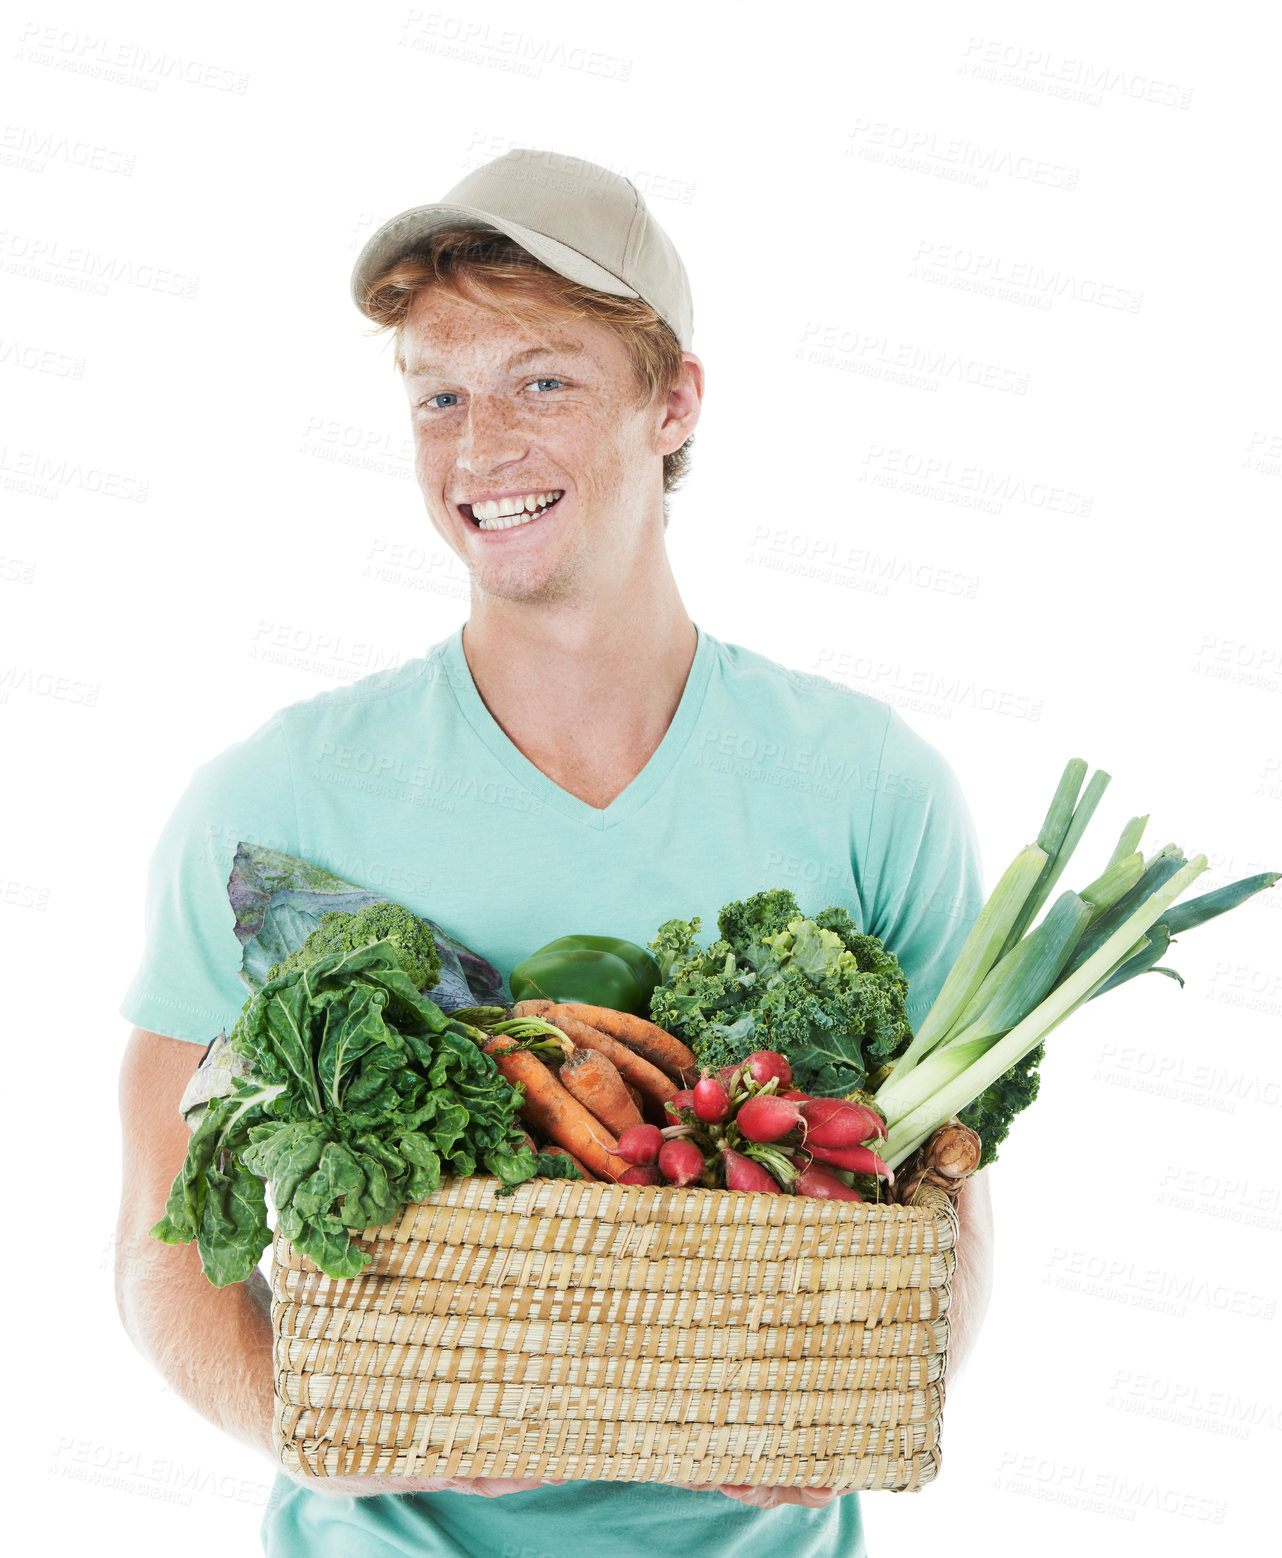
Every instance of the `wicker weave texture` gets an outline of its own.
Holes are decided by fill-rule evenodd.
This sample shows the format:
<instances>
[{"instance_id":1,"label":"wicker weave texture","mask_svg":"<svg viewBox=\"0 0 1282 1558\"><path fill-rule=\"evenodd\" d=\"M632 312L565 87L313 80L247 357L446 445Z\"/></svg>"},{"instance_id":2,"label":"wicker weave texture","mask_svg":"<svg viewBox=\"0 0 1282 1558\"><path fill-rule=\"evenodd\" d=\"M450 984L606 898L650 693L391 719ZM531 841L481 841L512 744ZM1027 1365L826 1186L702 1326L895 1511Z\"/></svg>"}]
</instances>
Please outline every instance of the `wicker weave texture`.
<instances>
[{"instance_id":1,"label":"wicker weave texture","mask_svg":"<svg viewBox=\"0 0 1282 1558\"><path fill-rule=\"evenodd\" d=\"M587 1479L897 1489L920 1487L936 1476L956 1217L945 1196L927 1188L921 1205L881 1207L748 1193L535 1180L496 1200L493 1179L448 1180L440 1192L360 1239L373 1260L358 1279L332 1281L277 1235L273 1279L277 1446L286 1470L315 1474Z\"/></svg>"}]
</instances>

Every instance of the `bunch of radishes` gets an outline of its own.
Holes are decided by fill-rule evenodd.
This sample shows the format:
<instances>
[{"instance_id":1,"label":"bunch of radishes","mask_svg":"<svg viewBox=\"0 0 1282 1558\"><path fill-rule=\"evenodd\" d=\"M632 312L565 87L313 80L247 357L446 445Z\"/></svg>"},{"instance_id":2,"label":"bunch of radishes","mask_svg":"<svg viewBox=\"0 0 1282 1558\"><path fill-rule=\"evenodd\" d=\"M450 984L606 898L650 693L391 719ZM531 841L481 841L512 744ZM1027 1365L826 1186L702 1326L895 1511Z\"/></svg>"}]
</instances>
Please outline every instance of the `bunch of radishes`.
<instances>
[{"instance_id":1,"label":"bunch of radishes","mask_svg":"<svg viewBox=\"0 0 1282 1558\"><path fill-rule=\"evenodd\" d=\"M881 1199L880 1179L893 1186L893 1173L869 1144L886 1135L884 1120L867 1104L832 1098L815 1098L793 1089L791 1069L786 1056L763 1049L739 1064L704 1076L692 1089L677 1092L665 1105L676 1123L664 1129L648 1124L629 1127L618 1138L617 1155L633 1165L618 1182L635 1185L672 1185L795 1194L824 1199L859 1201L866 1199L855 1186L857 1176Z\"/></svg>"}]
</instances>

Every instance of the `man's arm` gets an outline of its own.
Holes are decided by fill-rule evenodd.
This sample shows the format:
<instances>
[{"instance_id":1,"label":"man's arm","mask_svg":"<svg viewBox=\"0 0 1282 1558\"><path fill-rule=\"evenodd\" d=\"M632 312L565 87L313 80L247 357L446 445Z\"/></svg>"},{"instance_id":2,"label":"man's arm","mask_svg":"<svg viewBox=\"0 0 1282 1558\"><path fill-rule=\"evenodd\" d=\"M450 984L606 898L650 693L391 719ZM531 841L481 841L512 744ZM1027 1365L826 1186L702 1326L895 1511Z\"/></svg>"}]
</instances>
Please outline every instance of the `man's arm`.
<instances>
[{"instance_id":1,"label":"man's arm","mask_svg":"<svg viewBox=\"0 0 1282 1558\"><path fill-rule=\"evenodd\" d=\"M217 1289L204 1275L195 1244L175 1246L150 1238L149 1231L162 1214L173 1181L185 1157L190 1135L178 1109L181 1096L202 1055L200 1045L135 1028L126 1049L120 1087L123 1140L123 1185L117 1232L116 1293L121 1319L135 1346L199 1414L279 1465L273 1444L274 1387L269 1287L257 1270L244 1283ZM543 1480L299 1476L296 1480L315 1492L346 1496L454 1491L493 1496L539 1487Z\"/></svg>"},{"instance_id":2,"label":"man's arm","mask_svg":"<svg viewBox=\"0 0 1282 1558\"><path fill-rule=\"evenodd\" d=\"M162 1215L169 1190L186 1154L190 1133L179 1112L179 1101L202 1056L199 1045L134 1028L125 1052L120 1084L123 1143L122 1192L117 1229L115 1281L118 1310L131 1340L184 1400L221 1429L272 1458L273 1379L269 1289L257 1270L245 1283L221 1289L213 1286L203 1273L195 1244L173 1246L149 1237L149 1230Z\"/></svg>"},{"instance_id":3,"label":"man's arm","mask_svg":"<svg viewBox=\"0 0 1282 1558\"><path fill-rule=\"evenodd\" d=\"M994 1237L990 1188L986 1169L971 1176L962 1186L956 1206L959 1220L959 1231L949 1313L949 1339L946 1384L952 1385L973 1347L987 1310L991 1294Z\"/></svg>"}]
</instances>

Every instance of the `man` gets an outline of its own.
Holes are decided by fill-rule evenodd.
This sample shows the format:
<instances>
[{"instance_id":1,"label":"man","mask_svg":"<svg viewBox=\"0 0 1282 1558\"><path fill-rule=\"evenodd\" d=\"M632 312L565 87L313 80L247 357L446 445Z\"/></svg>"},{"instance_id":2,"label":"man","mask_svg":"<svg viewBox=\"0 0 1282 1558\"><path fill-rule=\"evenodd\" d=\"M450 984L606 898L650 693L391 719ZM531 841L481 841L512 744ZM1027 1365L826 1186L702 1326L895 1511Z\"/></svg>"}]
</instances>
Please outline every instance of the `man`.
<instances>
[{"instance_id":1,"label":"man","mask_svg":"<svg viewBox=\"0 0 1282 1558\"><path fill-rule=\"evenodd\" d=\"M177 1102L208 1038L233 1022L244 997L225 886L237 839L257 840L350 875L405 883L398 897L507 969L553 936L586 930L646 942L665 918L700 914L710 928L722 903L783 882L780 859L817 863L824 886L805 911L840 902L897 953L910 977L910 1019L924 1015L977 910L979 875L970 820L948 766L887 707L715 639L687 616L665 555L666 494L679 480L703 394L703 366L691 352L690 290L680 260L630 182L592 165L517 150L466 177L442 202L403 213L369 240L352 278L355 301L382 328L393 328L410 406L418 482L433 526L471 574L471 611L463 628L409 664L291 706L198 771L162 834L150 868L147 954L121 1009L134 1025L121 1081L126 1153L118 1283L122 1316L136 1343L205 1417L270 1455L272 1400L268 1300L262 1277L219 1291L202 1277L195 1249L146 1243L187 1144ZM857 1497L813 1490L356 1479L295 1481L279 1476L263 1527L269 1554L556 1554L590 1545L623 1558L678 1547L706 1558L854 1555L864 1551ZM963 1202L953 1366L985 1305L989 1233L986 1191L978 1183ZM823 797L785 786L759 754L804 750L832 781Z\"/></svg>"}]
</instances>

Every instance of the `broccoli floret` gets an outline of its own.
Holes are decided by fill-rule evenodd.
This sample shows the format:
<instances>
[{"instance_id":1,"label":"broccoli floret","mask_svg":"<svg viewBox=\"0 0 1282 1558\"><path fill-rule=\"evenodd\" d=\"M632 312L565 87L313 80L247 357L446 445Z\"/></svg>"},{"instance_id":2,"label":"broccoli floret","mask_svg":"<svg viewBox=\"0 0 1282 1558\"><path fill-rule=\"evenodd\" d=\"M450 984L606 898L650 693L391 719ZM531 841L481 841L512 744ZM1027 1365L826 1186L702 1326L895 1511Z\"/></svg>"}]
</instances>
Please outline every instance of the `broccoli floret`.
<instances>
[{"instance_id":1,"label":"broccoli floret","mask_svg":"<svg viewBox=\"0 0 1282 1558\"><path fill-rule=\"evenodd\" d=\"M1039 1044L1011 1069L998 1078L968 1106L959 1112L958 1119L978 1133L982 1146L980 1168L995 1160L997 1146L1005 1140L1013 1117L1034 1101L1038 1094L1040 1083L1039 1065L1045 1054L1044 1044Z\"/></svg>"},{"instance_id":2,"label":"broccoli floret","mask_svg":"<svg viewBox=\"0 0 1282 1558\"><path fill-rule=\"evenodd\" d=\"M354 912L332 911L325 914L317 927L298 950L269 969L269 981L306 967L318 959L336 952L345 952L385 939L392 943L398 964L420 992L431 990L440 980L441 962L430 926L402 905L381 901Z\"/></svg>"}]
</instances>

